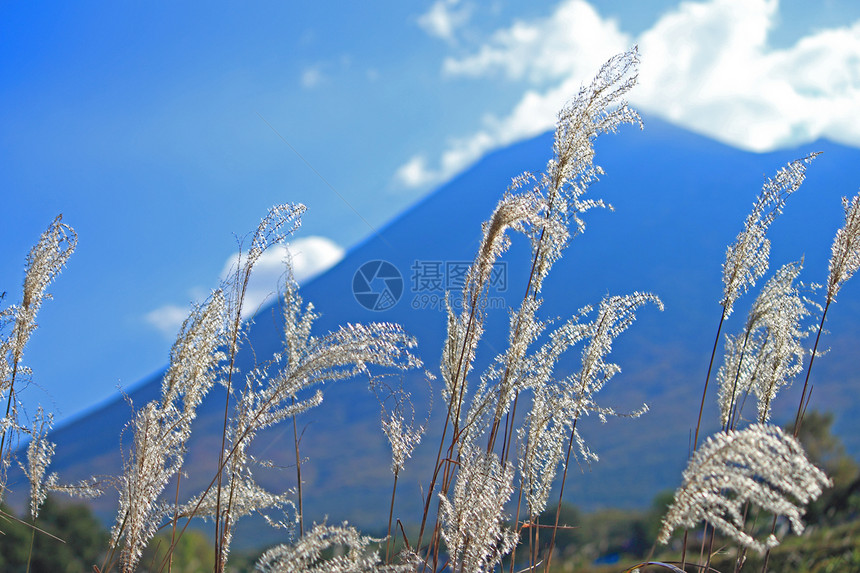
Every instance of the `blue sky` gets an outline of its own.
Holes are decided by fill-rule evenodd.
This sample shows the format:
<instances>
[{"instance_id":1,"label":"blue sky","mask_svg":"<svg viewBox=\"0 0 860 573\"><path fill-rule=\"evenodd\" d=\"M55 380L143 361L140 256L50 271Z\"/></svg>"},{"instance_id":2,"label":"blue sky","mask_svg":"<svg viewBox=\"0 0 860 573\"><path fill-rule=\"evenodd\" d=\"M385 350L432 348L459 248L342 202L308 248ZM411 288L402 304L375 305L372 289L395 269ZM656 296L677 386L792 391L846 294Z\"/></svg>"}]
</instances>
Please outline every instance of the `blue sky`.
<instances>
[{"instance_id":1,"label":"blue sky","mask_svg":"<svg viewBox=\"0 0 860 573\"><path fill-rule=\"evenodd\" d=\"M860 147L860 3L849 0L713 0L697 2L619 0L507 1L434 0L421 2L317 3L282 2L226 3L4 2L0 8L0 241L0 292L9 291L4 303L19 301L25 254L58 212L79 234L78 250L51 290L55 299L45 305L25 359L33 369L33 385L21 395L28 410L40 403L67 418L163 367L174 331L189 301L206 297L237 250L237 239L254 228L271 204L302 201L309 208L292 249L305 277L322 268L428 192L493 149L549 129L557 109L610 56L638 42L642 56L640 85L630 97L638 109L741 148L761 151L825 138ZM277 252L259 277L258 301L270 291L280 268Z\"/></svg>"}]
</instances>

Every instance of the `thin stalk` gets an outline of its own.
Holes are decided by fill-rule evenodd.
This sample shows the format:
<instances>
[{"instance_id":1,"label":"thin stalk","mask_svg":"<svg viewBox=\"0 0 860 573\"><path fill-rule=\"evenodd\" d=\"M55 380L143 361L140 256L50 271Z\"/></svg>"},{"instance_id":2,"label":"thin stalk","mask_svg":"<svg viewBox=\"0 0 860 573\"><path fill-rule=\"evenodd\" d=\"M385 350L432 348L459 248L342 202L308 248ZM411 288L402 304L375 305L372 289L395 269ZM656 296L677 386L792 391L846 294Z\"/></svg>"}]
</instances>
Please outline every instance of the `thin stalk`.
<instances>
[{"instance_id":1,"label":"thin stalk","mask_svg":"<svg viewBox=\"0 0 860 573\"><path fill-rule=\"evenodd\" d=\"M247 268L244 273L243 282L237 293L235 315L231 332L229 363L227 371L225 409L222 431L222 442L219 454L219 468L217 478L215 522L215 533L216 573L220 573L224 569L221 565L221 556L226 536L226 531L219 531L221 520L221 498L223 471L226 466L224 454L229 417L230 398L232 390L232 379L235 368L235 362L238 349L238 340L241 321L241 314L249 280L251 268ZM242 271L238 267L236 273L237 283Z\"/></svg>"},{"instance_id":2,"label":"thin stalk","mask_svg":"<svg viewBox=\"0 0 860 573\"><path fill-rule=\"evenodd\" d=\"M519 517L520 513L523 489L522 481L521 481L519 489L518 499L514 526L517 530L518 536L518 540L521 534L522 529L519 525ZM516 550L519 544L519 541L513 548L511 554L511 558L510 573L514 573Z\"/></svg>"},{"instance_id":3,"label":"thin stalk","mask_svg":"<svg viewBox=\"0 0 860 573\"><path fill-rule=\"evenodd\" d=\"M66 542L62 539L54 535L49 532L23 520L10 513L8 513L0 509L0 517L16 522L28 528L32 529L57 541L65 544Z\"/></svg>"},{"instance_id":4,"label":"thin stalk","mask_svg":"<svg viewBox=\"0 0 860 573\"><path fill-rule=\"evenodd\" d=\"M721 330L723 324L726 317L726 312L724 307L716 334L705 382L698 417L693 443L693 452L695 452L697 445L703 411L711 372L719 342Z\"/></svg>"},{"instance_id":5,"label":"thin stalk","mask_svg":"<svg viewBox=\"0 0 860 573\"><path fill-rule=\"evenodd\" d=\"M736 563L734 573L739 573L746 559L747 548L743 546L736 559ZM753 532L755 529L758 517L760 512L760 508L756 508L756 512L752 523L748 531ZM744 508L743 523L746 524L750 504L747 502Z\"/></svg>"},{"instance_id":6,"label":"thin stalk","mask_svg":"<svg viewBox=\"0 0 860 573\"><path fill-rule=\"evenodd\" d=\"M35 528L31 530L31 537L29 547L26 569L27 573L30 571L31 561L34 543L35 535ZM34 524L35 526L35 519Z\"/></svg>"},{"instance_id":7,"label":"thin stalk","mask_svg":"<svg viewBox=\"0 0 860 573\"><path fill-rule=\"evenodd\" d=\"M732 411L730 421L729 419L730 424L729 429L736 429L738 422L741 418L743 410L745 406L746 401L749 396L750 388L748 387L743 394L743 398L740 402L735 404L735 409Z\"/></svg>"},{"instance_id":8,"label":"thin stalk","mask_svg":"<svg viewBox=\"0 0 860 573\"><path fill-rule=\"evenodd\" d=\"M711 530L710 537L708 547L708 555L705 567L705 571L710 571L710 564L713 553L713 549L715 534L715 528L711 526Z\"/></svg>"},{"instance_id":9,"label":"thin stalk","mask_svg":"<svg viewBox=\"0 0 860 573\"><path fill-rule=\"evenodd\" d=\"M429 558L429 553L432 552L432 560L433 566L432 570L433 572L437 571L437 567L439 559L440 547L439 537L440 533L440 525L437 516L437 519L435 523L430 545L428 548L428 560Z\"/></svg>"},{"instance_id":10,"label":"thin stalk","mask_svg":"<svg viewBox=\"0 0 860 573\"><path fill-rule=\"evenodd\" d=\"M528 552L528 563L529 561L528 570L533 573L533 566L535 561L534 550L534 533L533 520L530 516L528 523L524 525L527 529L529 545Z\"/></svg>"},{"instance_id":11,"label":"thin stalk","mask_svg":"<svg viewBox=\"0 0 860 573\"><path fill-rule=\"evenodd\" d=\"M509 417L509 422L506 418L505 437L503 444L503 450L502 465L509 459L509 453L510 447L513 441L514 423L518 402L518 398L519 392L517 392L514 399L511 410L508 415Z\"/></svg>"},{"instance_id":12,"label":"thin stalk","mask_svg":"<svg viewBox=\"0 0 860 573\"><path fill-rule=\"evenodd\" d=\"M701 568L701 564L704 560L704 550L706 541L708 534L709 522L705 521L702 537L702 541L700 545L700 552L699 565Z\"/></svg>"},{"instance_id":13,"label":"thin stalk","mask_svg":"<svg viewBox=\"0 0 860 573\"><path fill-rule=\"evenodd\" d=\"M801 419L801 424L803 418L804 418L808 408L814 388L814 384L810 384L808 394L807 392L806 400L803 406L802 414Z\"/></svg>"},{"instance_id":14,"label":"thin stalk","mask_svg":"<svg viewBox=\"0 0 860 573\"><path fill-rule=\"evenodd\" d=\"M440 469L444 466L442 473L441 494L446 496L450 482L451 462L454 448L459 438L459 421L462 405L464 380L466 373L461 374L467 349L471 345L471 340L474 335L473 326L476 320L478 299L480 293L473 293L469 318L454 377L451 396L442 437L437 455L436 468L428 490L417 547L420 550L422 540L431 501ZM439 512L437 511L433 537L428 552L428 559L431 549L436 545L434 553L434 570L435 568L435 559L438 554L438 536ZM444 446L447 427L450 422L452 426L452 438L445 461L441 459L441 453ZM455 416L453 406L455 399L457 403Z\"/></svg>"},{"instance_id":15,"label":"thin stalk","mask_svg":"<svg viewBox=\"0 0 860 573\"><path fill-rule=\"evenodd\" d=\"M722 326L726 317L726 309L723 307L715 338L704 385L700 407L692 447L691 454L696 450L703 412L710 377L720 338ZM686 565L686 555L688 530L685 529L682 554L681 569L684 569Z\"/></svg>"},{"instance_id":16,"label":"thin stalk","mask_svg":"<svg viewBox=\"0 0 860 573\"><path fill-rule=\"evenodd\" d=\"M577 417L573 423L565 460L565 464L562 478L560 486L560 491L553 530L546 563L545 570L548 573L550 568L553 554L555 540L557 533L561 509L566 478L575 432L576 425L578 421Z\"/></svg>"},{"instance_id":17,"label":"thin stalk","mask_svg":"<svg viewBox=\"0 0 860 573\"><path fill-rule=\"evenodd\" d=\"M452 442L448 451L448 455L444 461L446 465L446 471L443 475L442 482L440 488L440 495L446 495L450 486L450 481L453 480L453 471L452 467L460 466L459 453L457 461L452 459L452 451L454 446L459 440L458 435L452 435ZM433 550L433 562L434 566L433 570L435 571L439 560L439 555L441 548L440 544L441 526L439 519L440 510L437 510L433 536L431 546ZM441 507L441 498L439 502L439 507Z\"/></svg>"},{"instance_id":18,"label":"thin stalk","mask_svg":"<svg viewBox=\"0 0 860 573\"><path fill-rule=\"evenodd\" d=\"M401 534L404 540L404 545L407 550L411 550L411 547L407 536L402 523L400 519L399 518L395 521L400 529L401 533Z\"/></svg>"},{"instance_id":19,"label":"thin stalk","mask_svg":"<svg viewBox=\"0 0 860 573\"><path fill-rule=\"evenodd\" d=\"M177 482L175 495L174 516L171 525L171 547L173 547L175 543L176 531L176 526L178 519L178 506L179 493L181 477L181 473L177 473ZM170 555L170 559L168 563L168 573L171 573L173 560L172 550L169 554Z\"/></svg>"},{"instance_id":20,"label":"thin stalk","mask_svg":"<svg viewBox=\"0 0 860 573\"><path fill-rule=\"evenodd\" d=\"M769 561L770 549L768 549L765 554L762 569L762 573L766 573ZM777 520L776 514L773 518L771 534L774 534Z\"/></svg>"},{"instance_id":21,"label":"thin stalk","mask_svg":"<svg viewBox=\"0 0 860 573\"><path fill-rule=\"evenodd\" d=\"M156 544L155 548L151 557L149 566L150 570L153 570L155 566L155 560L156 558L161 545L161 540L159 540Z\"/></svg>"},{"instance_id":22,"label":"thin stalk","mask_svg":"<svg viewBox=\"0 0 860 573\"><path fill-rule=\"evenodd\" d=\"M113 567L114 559L117 549L116 545L112 545L109 553L107 553L103 561L101 571L107 572ZM126 512L120 525L119 531L121 535L121 533L124 529L128 519L129 514ZM171 550L173 549L171 546Z\"/></svg>"},{"instance_id":23,"label":"thin stalk","mask_svg":"<svg viewBox=\"0 0 860 573\"><path fill-rule=\"evenodd\" d=\"M304 531L303 526L303 499L302 488L301 465L301 461L299 447L299 439L297 431L297 427L296 414L293 414L294 443L296 460L297 482L298 510L300 536L302 536ZM292 404L295 405L295 397L292 397Z\"/></svg>"},{"instance_id":24,"label":"thin stalk","mask_svg":"<svg viewBox=\"0 0 860 573\"><path fill-rule=\"evenodd\" d=\"M735 427L737 421L735 411L737 404L736 400L737 386L739 379L740 373L743 363L749 338L751 332L748 328L745 333L744 340L738 362L738 368L732 386L731 397L726 424L723 431L727 432Z\"/></svg>"},{"instance_id":25,"label":"thin stalk","mask_svg":"<svg viewBox=\"0 0 860 573\"><path fill-rule=\"evenodd\" d=\"M686 571L686 560L687 548L688 534L688 530L685 529L682 545L681 570Z\"/></svg>"},{"instance_id":26,"label":"thin stalk","mask_svg":"<svg viewBox=\"0 0 860 573\"><path fill-rule=\"evenodd\" d=\"M448 409L438 450L437 455L434 472L429 486L421 523L418 540L416 544L416 551L420 551L422 541L428 515L429 515L429 507L433 498L433 493L441 466L441 455L443 450L451 413L451 405L449 404Z\"/></svg>"},{"instance_id":27,"label":"thin stalk","mask_svg":"<svg viewBox=\"0 0 860 573\"><path fill-rule=\"evenodd\" d=\"M8 420L11 409L11 405L14 394L14 386L18 369L18 358L16 355L13 360L13 370L10 382L9 393L6 406L5 417ZM2 438L0 438L0 465L2 463L7 432L6 426L2 433Z\"/></svg>"},{"instance_id":28,"label":"thin stalk","mask_svg":"<svg viewBox=\"0 0 860 573\"><path fill-rule=\"evenodd\" d=\"M803 414L804 401L806 397L811 370L816 354L827 313L832 300L828 295L822 315L808 367L795 421L794 436L796 439L802 422Z\"/></svg>"},{"instance_id":29,"label":"thin stalk","mask_svg":"<svg viewBox=\"0 0 860 573\"><path fill-rule=\"evenodd\" d=\"M394 471L394 481L392 491L387 534L386 552L385 563L390 565L390 548L392 540L391 536L392 528L393 511L399 471Z\"/></svg>"}]
</instances>

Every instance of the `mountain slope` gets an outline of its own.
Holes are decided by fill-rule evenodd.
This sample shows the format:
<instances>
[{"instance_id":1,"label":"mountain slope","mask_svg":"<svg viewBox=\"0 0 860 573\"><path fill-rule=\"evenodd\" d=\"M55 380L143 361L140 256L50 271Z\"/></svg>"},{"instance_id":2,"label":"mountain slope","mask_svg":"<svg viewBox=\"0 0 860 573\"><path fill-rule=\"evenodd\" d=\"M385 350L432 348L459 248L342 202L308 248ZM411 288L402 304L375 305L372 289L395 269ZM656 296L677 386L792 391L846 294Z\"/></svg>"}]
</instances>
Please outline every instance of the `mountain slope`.
<instances>
[{"instance_id":1,"label":"mountain slope","mask_svg":"<svg viewBox=\"0 0 860 573\"><path fill-rule=\"evenodd\" d=\"M663 298L665 312L642 308L639 320L619 339L612 358L624 369L607 387L599 401L622 412L636 409L646 401L652 410L641 419L586 420L578 427L601 461L569 475L566 498L581 507L646 506L657 491L677 485L686 458L720 310L721 271L726 245L733 241L765 178L789 161L815 151L825 152L808 169L808 178L771 229L771 269L805 256L805 282L825 282L832 235L841 224L840 196L854 194L860 181L860 151L824 141L800 148L758 155L734 149L654 119L647 119L643 133L630 128L598 140L596 161L607 173L592 188L589 195L607 199L616 209L588 212L586 233L574 239L545 284L542 317L566 317L609 294L650 291ZM541 172L552 150L551 133L495 152L432 194L354 249L336 266L301 289L301 295L321 313L316 332L321 334L347 322L396 321L419 339L419 352L429 370L437 374L445 332L444 295L433 272L449 269L452 276L474 257L482 226L513 177L525 170ZM381 528L386 521L391 482L387 445L378 423L379 407L365 379L326 386L324 404L300 417L306 521L348 519L366 528ZM857 368L852 350L860 340L860 288L849 282L828 318L830 355L816 364L812 407L837 412L837 428L854 456L860 454L860 428ZM52 469L68 480L120 471L121 432L131 413L128 404L120 398L54 431L57 453ZM443 410L438 379L431 386L417 372L404 381L416 397L416 418L423 420L432 395L431 429L398 485L398 516L407 523L420 519L420 483L426 488ZM476 373L506 347L507 307L519 305L530 263L527 241L515 236L501 281L491 291L486 340ZM191 491L205 485L218 457L224 395L215 393L207 400L196 423L187 466L194 477L182 483ZM264 471L260 482L278 492L295 485L292 427L284 427L260 435L256 452L285 469ZM374 291L387 285L386 277L371 276L380 266L365 267L358 284L355 273L367 262L385 260L401 272L403 289L398 303L383 311L367 310L353 295L353 287ZM239 361L242 372L281 349L278 308L261 310L248 336L255 354L245 352ZM158 395L160 378L158 374L128 393L136 408ZM779 397L775 406L776 422L785 422L796 407L799 384ZM716 389L712 385L705 413L706 431L717 429ZM740 328L753 293L741 300L724 333ZM108 499L95 505L107 521L116 507ZM576 350L562 369L575 367Z\"/></svg>"}]
</instances>

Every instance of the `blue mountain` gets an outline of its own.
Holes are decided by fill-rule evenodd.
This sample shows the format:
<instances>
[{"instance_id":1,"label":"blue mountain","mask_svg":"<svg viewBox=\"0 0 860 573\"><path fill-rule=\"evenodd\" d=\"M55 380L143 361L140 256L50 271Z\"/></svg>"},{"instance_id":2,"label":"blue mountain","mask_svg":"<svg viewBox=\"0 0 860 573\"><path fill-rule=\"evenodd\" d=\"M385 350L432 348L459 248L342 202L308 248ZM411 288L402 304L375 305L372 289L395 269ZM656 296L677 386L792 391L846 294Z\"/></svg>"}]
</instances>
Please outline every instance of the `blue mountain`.
<instances>
[{"instance_id":1,"label":"blue mountain","mask_svg":"<svg viewBox=\"0 0 860 573\"><path fill-rule=\"evenodd\" d=\"M823 152L808 169L808 178L771 228L771 269L804 258L803 281L825 283L832 236L842 223L841 197L854 195L860 182L860 150L823 140L798 148L760 154L735 149L653 118L646 118L644 131L630 129L598 139L596 161L606 171L589 193L612 204L615 210L596 209L586 214L586 232L574 239L544 285L542 317L563 319L607 295L649 290L662 298L666 311L643 307L636 322L617 342L612 356L623 370L604 390L598 401L621 412L636 410L645 402L651 410L641 418L587 419L577 427L601 461L568 473L566 500L583 508L648 506L656 493L676 486L685 465L721 307L721 268L726 248L739 232L765 178L790 161L819 150ZM551 133L494 152L428 196L357 246L337 265L301 288L301 296L322 314L316 325L319 335L345 323L381 321L400 323L419 340L419 353L429 371L437 374L446 328L444 289L456 288L480 241L481 227L514 177L524 171L542 172L552 151ZM326 385L323 405L299 417L306 521L347 519L371 531L385 527L391 488L388 445L379 427L379 404L365 379ZM836 428L852 455L860 456L860 377L856 350L860 341L860 286L848 282L828 317L827 355L815 364L811 407L836 413ZM118 398L54 431L57 452L52 468L66 480L121 471L120 445L127 448L132 436L121 433L132 412L125 398ZM417 420L429 416L431 428L399 482L397 515L407 524L420 520L421 487L427 488L444 412L439 386L416 371L403 382L414 395ZM523 295L531 261L527 239L514 236L512 247L498 267L488 298L487 334L476 373L507 345L508 307L516 307ZM195 426L187 464L192 477L182 483L192 492L207 484L218 457L224 398L215 392L204 405ZM284 469L263 470L260 482L278 492L296 485L292 426L267 431L257 439L256 452ZM249 348L239 360L242 371L281 349L280 310L276 304L258 313L249 332ZM775 422L786 423L797 406L802 380L776 399ZM160 373L128 392L136 408L159 395ZM753 292L740 300L723 332L734 332L742 326ZM705 411L705 434L717 430L716 388L711 385ZM113 499L95 502L95 509L109 522L116 510ZM577 351L559 370L576 367ZM244 543L264 541L256 533Z\"/></svg>"}]
</instances>

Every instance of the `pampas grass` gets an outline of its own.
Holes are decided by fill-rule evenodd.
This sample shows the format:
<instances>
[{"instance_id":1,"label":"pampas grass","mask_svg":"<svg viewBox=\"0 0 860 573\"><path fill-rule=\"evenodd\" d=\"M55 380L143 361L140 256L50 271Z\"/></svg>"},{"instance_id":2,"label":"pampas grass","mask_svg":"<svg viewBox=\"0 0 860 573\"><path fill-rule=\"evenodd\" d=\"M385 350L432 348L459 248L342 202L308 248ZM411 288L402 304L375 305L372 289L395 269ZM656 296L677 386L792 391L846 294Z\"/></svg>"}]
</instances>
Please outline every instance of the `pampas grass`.
<instances>
[{"instance_id":1,"label":"pampas grass","mask_svg":"<svg viewBox=\"0 0 860 573\"><path fill-rule=\"evenodd\" d=\"M171 571L173 552L192 519L203 518L213 523L216 573L227 568L235 523L250 514L262 514L272 526L284 529L285 542L265 552L256 565L259 571L414 571L474 573L524 565L531 571L550 570L570 457L588 463L599 461L576 428L582 417L620 415L600 403L599 394L622 369L612 358L613 343L632 326L638 313L664 308L656 293L611 294L569 317L542 317L542 285L570 242L585 231L588 211L610 206L587 193L602 171L595 163L594 139L642 120L622 99L636 84L639 58L636 48L611 58L559 113L551 158L542 174L525 173L515 178L482 228L481 241L460 293L447 293L447 333L442 352L438 385L427 371L427 382L438 387L445 413L431 475L426 476L422 515L402 517L420 525L419 534L395 554L391 545L398 476L421 441L429 422L417 423L408 391L402 388L384 393L387 377L425 369L415 352L416 340L395 323L346 324L321 335L314 332L318 314L312 304L304 302L289 272L283 295L283 349L244 373L237 368L237 354L248 343L244 309L248 283L255 264L266 250L286 240L300 225L304 206L288 204L274 206L261 221L229 277L188 315L178 334L158 399L135 408L126 429L132 444L123 454L123 471L110 482L119 493L119 507L103 563L93 565L98 572L139 570L142 553L160 529L170 528L170 543L154 570ZM723 431L699 443L702 412L723 323L732 313L735 302L766 274L770 245L765 232L803 180L815 153L787 164L767 181L723 263L722 312L692 445L694 450L659 537L666 544L675 529L709 525L742 548L765 551L780 542L774 534L758 539L745 530L745 516L750 505L787 518L796 534L803 531L803 508L831 482L810 462L798 441L769 423L772 401L801 369L806 353L804 320L821 310L821 325L840 288L860 266L860 196L845 201L846 223L835 239L823 308L807 299L815 290L798 282L803 263L786 264L763 287L740 334L726 338L725 358L718 375ZM297 428L297 418L317 405L344 380L367 376L382 403L381 429L391 444L393 483L387 539L365 537L349 524L305 526L299 440L294 440L298 488L267 492L255 479L256 468L272 464L251 454L253 442L262 430L284 423ZM94 481L62 487L56 474L47 473L54 446L46 437L51 417L39 410L32 429L24 429L17 418L16 381L31 374L21 361L47 288L74 250L77 236L58 216L28 255L22 302L0 311L0 394L7 402L0 440L0 487L20 434L31 435L26 472L31 484L31 516L34 526L47 490L93 492ZM508 343L484 372L475 372L476 356L483 351L488 290L494 266L519 234L533 249L526 290L518 308L510 310ZM205 488L181 500L178 481L185 471L186 446L198 408L216 385L225 389L224 416L213 476ZM756 422L743 428L742 401L749 394L759 401ZM560 490L554 525L538 523L555 486ZM649 560L627 570L655 567L681 571L686 560L686 536L680 566ZM560 375L557 365L570 352L580 357L578 370ZM798 413L798 427L808 399L806 384ZM549 551L541 551L540 535L549 535ZM636 417L648 411L646 406L624 415Z\"/></svg>"}]
</instances>

